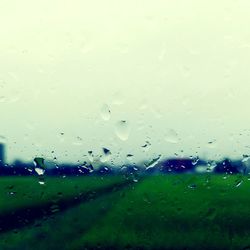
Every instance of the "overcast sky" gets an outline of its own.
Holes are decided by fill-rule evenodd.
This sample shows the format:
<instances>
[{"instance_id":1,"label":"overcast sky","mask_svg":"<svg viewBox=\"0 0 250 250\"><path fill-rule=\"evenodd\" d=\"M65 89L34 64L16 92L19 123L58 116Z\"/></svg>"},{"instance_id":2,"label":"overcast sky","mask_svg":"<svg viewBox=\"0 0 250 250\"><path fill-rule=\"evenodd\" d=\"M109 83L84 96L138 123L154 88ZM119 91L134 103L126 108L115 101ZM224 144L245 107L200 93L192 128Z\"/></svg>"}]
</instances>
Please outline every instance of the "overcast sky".
<instances>
[{"instance_id":1,"label":"overcast sky","mask_svg":"<svg viewBox=\"0 0 250 250\"><path fill-rule=\"evenodd\" d=\"M61 1L41 0L0 0L0 140L7 144L7 157L9 162L16 158L30 160L36 156L43 156L49 158L57 157L57 161L75 161L88 159L88 151L92 150L97 158L103 147L110 149L112 154L110 160L116 162L127 162L126 154L134 154L132 161L154 158L160 154L164 156L199 156L214 159L226 156L240 157L244 154L250 154L250 118L249 114L250 100L250 1L244 0L203 0L153 0L149 1L129 0L98 1L72 0Z\"/></svg>"}]
</instances>

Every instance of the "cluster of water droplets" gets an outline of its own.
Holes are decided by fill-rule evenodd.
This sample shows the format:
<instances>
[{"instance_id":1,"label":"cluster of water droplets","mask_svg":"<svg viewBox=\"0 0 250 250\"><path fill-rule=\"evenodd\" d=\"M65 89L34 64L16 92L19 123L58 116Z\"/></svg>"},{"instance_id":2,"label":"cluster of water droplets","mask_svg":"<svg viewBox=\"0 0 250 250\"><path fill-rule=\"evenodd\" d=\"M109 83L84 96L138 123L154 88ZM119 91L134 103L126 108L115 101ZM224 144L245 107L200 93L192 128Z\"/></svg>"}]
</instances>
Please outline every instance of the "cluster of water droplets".
<instances>
[{"instance_id":1,"label":"cluster of water droplets","mask_svg":"<svg viewBox=\"0 0 250 250\"><path fill-rule=\"evenodd\" d=\"M42 158L35 158L34 161L34 170L39 177L39 184L44 185L45 183L44 176L43 176L45 173L46 167L44 161L44 159Z\"/></svg>"}]
</instances>

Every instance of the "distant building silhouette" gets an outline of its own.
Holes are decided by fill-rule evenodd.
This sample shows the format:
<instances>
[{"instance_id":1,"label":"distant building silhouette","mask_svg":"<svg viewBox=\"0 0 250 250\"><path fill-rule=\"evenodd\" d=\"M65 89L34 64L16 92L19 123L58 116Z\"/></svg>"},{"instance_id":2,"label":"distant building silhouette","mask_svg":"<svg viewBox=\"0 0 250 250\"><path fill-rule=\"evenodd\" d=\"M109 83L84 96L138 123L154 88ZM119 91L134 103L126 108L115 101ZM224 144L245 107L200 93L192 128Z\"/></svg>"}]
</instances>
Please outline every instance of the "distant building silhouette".
<instances>
[{"instance_id":1,"label":"distant building silhouette","mask_svg":"<svg viewBox=\"0 0 250 250\"><path fill-rule=\"evenodd\" d=\"M0 143L0 166L4 166L5 162L5 145Z\"/></svg>"}]
</instances>

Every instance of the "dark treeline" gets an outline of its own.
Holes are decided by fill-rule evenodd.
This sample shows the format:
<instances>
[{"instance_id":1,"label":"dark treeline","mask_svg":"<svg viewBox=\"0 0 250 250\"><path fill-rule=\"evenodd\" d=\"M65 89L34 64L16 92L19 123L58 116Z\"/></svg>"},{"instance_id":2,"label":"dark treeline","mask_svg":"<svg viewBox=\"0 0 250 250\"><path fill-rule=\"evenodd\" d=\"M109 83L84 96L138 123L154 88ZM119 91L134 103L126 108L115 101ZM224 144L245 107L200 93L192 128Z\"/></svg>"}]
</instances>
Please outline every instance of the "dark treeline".
<instances>
[{"instance_id":1,"label":"dark treeline","mask_svg":"<svg viewBox=\"0 0 250 250\"><path fill-rule=\"evenodd\" d=\"M101 165L98 167L94 168L91 163L84 162L81 164L63 164L47 167L46 162L43 158L35 158L34 163L27 163L20 161L15 161L12 165L5 164L1 164L0 169L0 176L13 176L11 175L20 176L42 175L57 176L77 176L94 174L96 175L119 174L130 175L136 174L140 175L147 174L160 174L183 173L207 173L205 172L234 174L239 173L248 173L248 166L244 162L237 160L224 159L220 161L207 161L200 159L180 158L168 159L162 160L151 165L146 163L117 166L113 166L106 164Z\"/></svg>"},{"instance_id":2,"label":"dark treeline","mask_svg":"<svg viewBox=\"0 0 250 250\"><path fill-rule=\"evenodd\" d=\"M112 166L104 163L94 168L92 164L85 162L77 164L64 163L60 164L51 163L42 158L35 158L33 162L24 162L20 160L16 160L13 164L5 164L5 145L0 143L0 176L26 176L39 175L62 176L75 176L95 174L97 175L114 174L134 175L153 174L185 173L202 173L207 172L232 174L241 173L245 174L250 172L250 164L248 164L248 158L250 159L246 154L243 160L236 160L224 159L220 161L207 161L197 158L176 158L160 160L160 156L157 158L149 162L143 162L139 164L130 164L119 166Z\"/></svg>"}]
</instances>

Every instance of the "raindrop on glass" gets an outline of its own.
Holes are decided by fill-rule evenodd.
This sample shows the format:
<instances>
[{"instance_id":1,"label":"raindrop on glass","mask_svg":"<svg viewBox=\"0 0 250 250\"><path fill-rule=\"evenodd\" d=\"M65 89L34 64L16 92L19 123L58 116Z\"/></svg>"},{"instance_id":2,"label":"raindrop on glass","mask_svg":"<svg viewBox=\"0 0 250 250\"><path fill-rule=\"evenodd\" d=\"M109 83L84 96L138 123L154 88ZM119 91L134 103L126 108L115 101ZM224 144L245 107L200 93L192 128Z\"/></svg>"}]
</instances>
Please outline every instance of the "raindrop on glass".
<instances>
[{"instance_id":1,"label":"raindrop on glass","mask_svg":"<svg viewBox=\"0 0 250 250\"><path fill-rule=\"evenodd\" d=\"M193 166L197 165L197 164L199 161L199 157L196 157L192 158L192 164Z\"/></svg>"},{"instance_id":2,"label":"raindrop on glass","mask_svg":"<svg viewBox=\"0 0 250 250\"><path fill-rule=\"evenodd\" d=\"M102 119L106 121L110 120L111 114L111 112L109 106L106 104L104 104L101 109L101 115Z\"/></svg>"},{"instance_id":3,"label":"raindrop on glass","mask_svg":"<svg viewBox=\"0 0 250 250\"><path fill-rule=\"evenodd\" d=\"M156 166L159 162L161 158L161 155L159 155L159 156L155 158L147 164L146 165L146 170L150 169Z\"/></svg>"},{"instance_id":4,"label":"raindrop on glass","mask_svg":"<svg viewBox=\"0 0 250 250\"><path fill-rule=\"evenodd\" d=\"M142 145L142 147L144 150L145 151L149 150L149 149L151 145L152 144L148 141L146 141L145 144Z\"/></svg>"},{"instance_id":5,"label":"raindrop on glass","mask_svg":"<svg viewBox=\"0 0 250 250\"><path fill-rule=\"evenodd\" d=\"M198 186L195 184L191 184L187 186L189 187L187 188L194 189Z\"/></svg>"},{"instance_id":6,"label":"raindrop on glass","mask_svg":"<svg viewBox=\"0 0 250 250\"><path fill-rule=\"evenodd\" d=\"M237 180L235 186L236 187L240 187L243 182L242 178L241 180Z\"/></svg>"},{"instance_id":7,"label":"raindrop on glass","mask_svg":"<svg viewBox=\"0 0 250 250\"><path fill-rule=\"evenodd\" d=\"M101 162L103 163L109 161L111 156L111 151L109 149L105 148L101 149L103 150L103 153L100 159Z\"/></svg>"},{"instance_id":8,"label":"raindrop on glass","mask_svg":"<svg viewBox=\"0 0 250 250\"><path fill-rule=\"evenodd\" d=\"M45 171L45 167L44 160L43 158L35 158L34 161L35 169L34 167L35 172L39 175L44 175Z\"/></svg>"},{"instance_id":9,"label":"raindrop on glass","mask_svg":"<svg viewBox=\"0 0 250 250\"><path fill-rule=\"evenodd\" d=\"M215 139L210 141L209 141L207 146L209 147L207 148L215 148L216 146L216 140Z\"/></svg>"},{"instance_id":10,"label":"raindrop on glass","mask_svg":"<svg viewBox=\"0 0 250 250\"><path fill-rule=\"evenodd\" d=\"M178 135L176 131L172 129L169 129L165 137L165 140L170 143L174 143L172 144L178 143Z\"/></svg>"},{"instance_id":11,"label":"raindrop on glass","mask_svg":"<svg viewBox=\"0 0 250 250\"><path fill-rule=\"evenodd\" d=\"M0 143L6 143L7 140L6 137L0 135Z\"/></svg>"},{"instance_id":12,"label":"raindrop on glass","mask_svg":"<svg viewBox=\"0 0 250 250\"><path fill-rule=\"evenodd\" d=\"M127 154L127 157L126 155L127 160L132 161L133 159L133 155L131 154Z\"/></svg>"},{"instance_id":13,"label":"raindrop on glass","mask_svg":"<svg viewBox=\"0 0 250 250\"><path fill-rule=\"evenodd\" d=\"M88 151L88 158L91 163L92 161L93 163L94 159L93 151L89 150L91 151Z\"/></svg>"},{"instance_id":14,"label":"raindrop on glass","mask_svg":"<svg viewBox=\"0 0 250 250\"><path fill-rule=\"evenodd\" d=\"M117 121L115 129L115 133L120 140L125 141L128 139L130 132L130 127L127 121L126 120L122 120L118 122Z\"/></svg>"},{"instance_id":15,"label":"raindrop on glass","mask_svg":"<svg viewBox=\"0 0 250 250\"><path fill-rule=\"evenodd\" d=\"M250 158L250 156L245 154L243 156L242 162L247 162Z\"/></svg>"}]
</instances>

